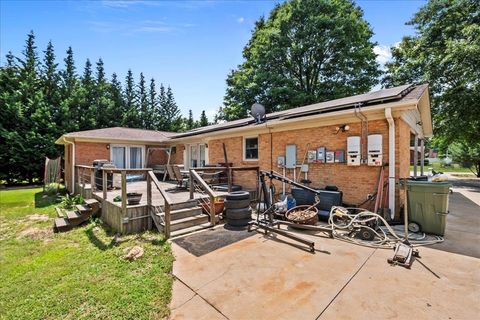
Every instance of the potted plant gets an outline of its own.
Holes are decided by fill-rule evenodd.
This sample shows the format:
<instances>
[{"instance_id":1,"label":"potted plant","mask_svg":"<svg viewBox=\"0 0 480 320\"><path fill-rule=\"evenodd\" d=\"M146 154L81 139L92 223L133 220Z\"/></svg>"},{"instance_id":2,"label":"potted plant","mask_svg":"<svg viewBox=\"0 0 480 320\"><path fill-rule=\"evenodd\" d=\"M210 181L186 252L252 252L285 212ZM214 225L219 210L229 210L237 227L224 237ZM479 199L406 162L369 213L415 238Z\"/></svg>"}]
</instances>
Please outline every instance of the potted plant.
<instances>
[{"instance_id":1,"label":"potted plant","mask_svg":"<svg viewBox=\"0 0 480 320\"><path fill-rule=\"evenodd\" d=\"M142 193L132 192L131 193L127 193L127 204L130 205L138 205L140 202L142 197Z\"/></svg>"},{"instance_id":2,"label":"potted plant","mask_svg":"<svg viewBox=\"0 0 480 320\"><path fill-rule=\"evenodd\" d=\"M224 199L222 198L215 198L214 200L215 214L218 215L223 212L224 206ZM210 214L210 208L211 208L209 200L206 199L201 202L201 205L203 209L206 214Z\"/></svg>"}]
</instances>

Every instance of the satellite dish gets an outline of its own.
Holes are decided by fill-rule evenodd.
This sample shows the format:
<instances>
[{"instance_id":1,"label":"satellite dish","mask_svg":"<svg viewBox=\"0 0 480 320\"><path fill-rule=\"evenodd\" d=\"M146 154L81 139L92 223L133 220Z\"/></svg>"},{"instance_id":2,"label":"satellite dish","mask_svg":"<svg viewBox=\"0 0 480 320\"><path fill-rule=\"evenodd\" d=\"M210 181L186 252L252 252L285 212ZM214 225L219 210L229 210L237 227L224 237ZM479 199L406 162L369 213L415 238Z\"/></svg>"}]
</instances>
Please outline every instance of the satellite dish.
<instances>
[{"instance_id":1,"label":"satellite dish","mask_svg":"<svg viewBox=\"0 0 480 320\"><path fill-rule=\"evenodd\" d=\"M258 103L254 103L251 108L251 114L254 118L257 123L261 123L264 121L265 117L265 107L262 105Z\"/></svg>"}]
</instances>

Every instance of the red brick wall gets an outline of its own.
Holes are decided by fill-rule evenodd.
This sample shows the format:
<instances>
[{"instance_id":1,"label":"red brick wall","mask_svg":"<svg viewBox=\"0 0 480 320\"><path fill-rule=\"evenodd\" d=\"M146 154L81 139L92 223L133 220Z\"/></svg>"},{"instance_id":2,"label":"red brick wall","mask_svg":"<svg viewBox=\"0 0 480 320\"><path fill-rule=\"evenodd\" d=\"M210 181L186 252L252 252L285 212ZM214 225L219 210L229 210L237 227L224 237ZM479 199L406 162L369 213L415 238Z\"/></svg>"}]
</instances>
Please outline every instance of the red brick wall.
<instances>
[{"instance_id":1,"label":"red brick wall","mask_svg":"<svg viewBox=\"0 0 480 320\"><path fill-rule=\"evenodd\" d=\"M324 187L328 185L337 185L344 194L344 202L355 204L364 201L369 193L374 193L378 179L379 167L371 167L363 164L359 167L348 166L344 164L334 163L336 164L310 164L308 177L312 182L311 187ZM350 131L336 133L336 126L331 126L276 132L272 133L273 157L273 170L281 173L282 169L277 167L276 162L277 156L285 154L286 144L297 144L297 164L302 163L306 150L325 147L329 150L346 150L348 136L360 135L361 128L360 123L349 123ZM259 165L264 170L270 170L271 165L270 148L270 134L260 134L259 139L259 161L243 161L243 137L238 137L213 140L209 141L209 163L224 162L222 143L225 143L229 160L235 166ZM396 119L396 177L405 177L409 176L409 137L410 131L408 125L400 119ZM388 163L388 124L386 120L369 121L369 134L383 134L383 161ZM234 177L235 183L250 188L255 187L256 181L252 173L236 173ZM293 178L293 170L287 169L286 174L289 178ZM303 174L297 170L297 180L303 179ZM277 184L277 190L281 190L281 184Z\"/></svg>"},{"instance_id":2,"label":"red brick wall","mask_svg":"<svg viewBox=\"0 0 480 320\"><path fill-rule=\"evenodd\" d=\"M84 142L75 142L75 159L76 157L75 165L92 165L93 160L99 159L103 159L110 160L110 149L107 149L108 143L102 143L94 142L96 143Z\"/></svg>"},{"instance_id":3,"label":"red brick wall","mask_svg":"<svg viewBox=\"0 0 480 320\"><path fill-rule=\"evenodd\" d=\"M156 146L147 146L146 151L146 152L150 152L149 153L147 160L146 167L151 167L151 165L159 165L166 164L168 160L168 155L166 152L166 150L156 149L155 150ZM149 150L149 148L153 148Z\"/></svg>"},{"instance_id":4,"label":"red brick wall","mask_svg":"<svg viewBox=\"0 0 480 320\"><path fill-rule=\"evenodd\" d=\"M234 165L232 166L258 166L260 161L243 161L243 137L236 137L219 140L210 140L208 144L209 164L225 163L225 159L223 149L223 143L225 143L228 161ZM245 188L256 189L256 174L252 171L246 171L244 172L234 172L233 176L234 184L240 185ZM260 149L259 151L259 157L262 157ZM261 139L259 139L259 144L261 143Z\"/></svg>"},{"instance_id":5,"label":"red brick wall","mask_svg":"<svg viewBox=\"0 0 480 320\"><path fill-rule=\"evenodd\" d=\"M170 163L173 164L183 164L184 160L183 156L185 148L185 146L180 144L177 144L175 153L172 154L171 157Z\"/></svg>"}]
</instances>

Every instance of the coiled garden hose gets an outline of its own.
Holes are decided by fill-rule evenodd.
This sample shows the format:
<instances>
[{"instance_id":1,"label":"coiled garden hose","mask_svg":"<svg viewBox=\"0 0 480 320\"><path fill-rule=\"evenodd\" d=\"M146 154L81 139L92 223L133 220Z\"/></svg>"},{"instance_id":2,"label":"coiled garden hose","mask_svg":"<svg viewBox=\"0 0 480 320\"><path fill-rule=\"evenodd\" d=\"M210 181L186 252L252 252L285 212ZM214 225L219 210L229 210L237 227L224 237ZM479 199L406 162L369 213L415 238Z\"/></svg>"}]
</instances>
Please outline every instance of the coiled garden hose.
<instances>
[{"instance_id":1,"label":"coiled garden hose","mask_svg":"<svg viewBox=\"0 0 480 320\"><path fill-rule=\"evenodd\" d=\"M396 243L403 240L382 216L364 209L354 208L348 208L333 206L331 210L328 222L331 227L333 238L363 246L375 248L386 248L390 249L394 247ZM443 242L445 238L438 236L431 236L434 238L428 238L425 234L419 235L415 235L408 238L409 242L414 246L432 245L433 244ZM350 236L352 230L362 228L369 230L376 237L371 241L363 240ZM372 221L376 227L380 222L384 225L374 229L367 224ZM363 210L359 213L353 214L348 211L349 209L353 210ZM336 220L343 221L339 224Z\"/></svg>"}]
</instances>

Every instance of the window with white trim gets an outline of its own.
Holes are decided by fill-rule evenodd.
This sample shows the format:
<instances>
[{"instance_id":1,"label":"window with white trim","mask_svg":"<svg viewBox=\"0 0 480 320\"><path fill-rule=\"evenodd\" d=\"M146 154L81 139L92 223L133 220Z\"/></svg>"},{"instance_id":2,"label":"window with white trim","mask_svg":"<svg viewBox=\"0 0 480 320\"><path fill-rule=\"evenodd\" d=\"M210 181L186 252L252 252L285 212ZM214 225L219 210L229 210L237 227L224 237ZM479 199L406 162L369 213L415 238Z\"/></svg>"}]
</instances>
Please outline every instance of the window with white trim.
<instances>
[{"instance_id":1,"label":"window with white trim","mask_svg":"<svg viewBox=\"0 0 480 320\"><path fill-rule=\"evenodd\" d=\"M258 160L258 137L245 137L244 140L244 160Z\"/></svg>"}]
</instances>

